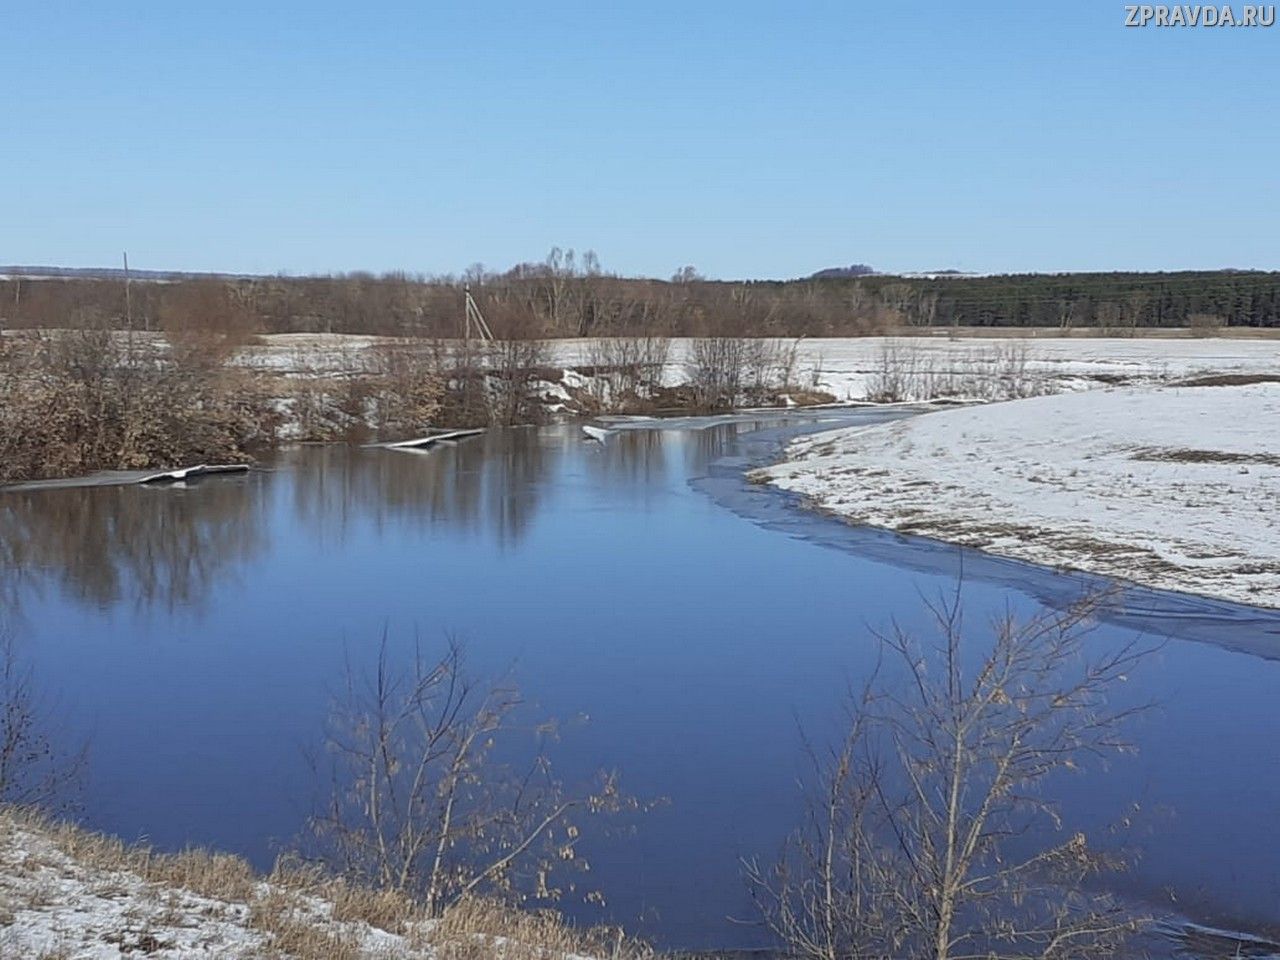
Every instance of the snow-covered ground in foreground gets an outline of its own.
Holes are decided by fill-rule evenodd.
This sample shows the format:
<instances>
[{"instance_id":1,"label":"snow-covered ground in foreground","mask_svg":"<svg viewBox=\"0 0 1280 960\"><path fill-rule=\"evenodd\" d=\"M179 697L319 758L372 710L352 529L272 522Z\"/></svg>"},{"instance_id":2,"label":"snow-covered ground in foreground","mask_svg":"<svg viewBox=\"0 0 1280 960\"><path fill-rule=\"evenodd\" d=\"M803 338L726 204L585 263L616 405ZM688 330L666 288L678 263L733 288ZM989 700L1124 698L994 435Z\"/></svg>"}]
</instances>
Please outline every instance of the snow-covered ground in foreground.
<instances>
[{"instance_id":1,"label":"snow-covered ground in foreground","mask_svg":"<svg viewBox=\"0 0 1280 960\"><path fill-rule=\"evenodd\" d=\"M198 957L233 960L341 958L345 960L439 960L446 957L496 956L520 960L535 956L548 960L589 960L583 957L478 935L444 938L436 935L432 921L420 922L409 935L392 933L362 921L335 918L335 904L319 896L261 881L238 882L233 870L226 897L202 895L177 884L150 881L102 854L90 862L75 858L56 838L61 829L88 847L113 851L110 842L65 827L50 830L28 816L0 810L0 957L28 960L110 960L138 956L169 960Z\"/></svg>"},{"instance_id":2,"label":"snow-covered ground in foreground","mask_svg":"<svg viewBox=\"0 0 1280 960\"><path fill-rule=\"evenodd\" d=\"M27 826L6 823L0 873L0 957L113 959L139 954L162 958L211 957L236 959L274 955L270 935L250 925L252 904L200 896L184 888L148 883L134 873L78 863L65 853L47 836ZM332 924L337 934L370 957L433 957L432 952L411 952L403 938L362 924L329 921L325 903L315 901L305 904L313 924ZM260 884L261 896L268 895L267 885Z\"/></svg>"},{"instance_id":3,"label":"snow-covered ground in foreground","mask_svg":"<svg viewBox=\"0 0 1280 960\"><path fill-rule=\"evenodd\" d=\"M758 475L847 520L972 546L997 555L1113 576L1144 585L1280 608L1280 381L1238 386L1122 388L1040 397L937 412L894 423L821 434L793 443L786 462L760 471Z\"/></svg>"},{"instance_id":4,"label":"snow-covered ground in foreground","mask_svg":"<svg viewBox=\"0 0 1280 960\"><path fill-rule=\"evenodd\" d=\"M1232 338L1178 339L1157 338L963 337L923 337L805 338L797 342L796 386L809 386L831 394L839 401L864 400L889 368L922 385L965 387L984 377L1021 378L1024 393L1051 393L1106 384L1172 381L1222 373L1275 373L1280 370L1280 338ZM360 356L381 338L360 335L317 334L266 335L242 352L241 361L249 366L290 374L338 373L359 368ZM591 340L549 340L549 366L579 368L595 363ZM675 338L662 379L667 387L688 383L692 340Z\"/></svg>"}]
</instances>

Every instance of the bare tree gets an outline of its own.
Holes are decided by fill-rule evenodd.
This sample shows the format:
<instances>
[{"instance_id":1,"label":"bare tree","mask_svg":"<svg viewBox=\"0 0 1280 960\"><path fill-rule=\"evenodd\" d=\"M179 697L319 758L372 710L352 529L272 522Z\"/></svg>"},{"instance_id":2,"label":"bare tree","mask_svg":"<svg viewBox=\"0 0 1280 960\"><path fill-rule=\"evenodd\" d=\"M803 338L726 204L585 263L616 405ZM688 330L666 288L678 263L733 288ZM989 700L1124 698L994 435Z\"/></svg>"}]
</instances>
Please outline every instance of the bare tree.
<instances>
[{"instance_id":1,"label":"bare tree","mask_svg":"<svg viewBox=\"0 0 1280 960\"><path fill-rule=\"evenodd\" d=\"M1202 337L1218 336L1225 325L1224 319L1218 314L1199 312L1188 314L1187 325L1193 336Z\"/></svg>"},{"instance_id":2,"label":"bare tree","mask_svg":"<svg viewBox=\"0 0 1280 960\"><path fill-rule=\"evenodd\" d=\"M1119 325L1122 314L1121 306L1113 301L1107 300L1096 303L1095 312L1095 320L1099 333L1104 336L1111 336Z\"/></svg>"},{"instance_id":3,"label":"bare tree","mask_svg":"<svg viewBox=\"0 0 1280 960\"><path fill-rule=\"evenodd\" d=\"M1138 921L1106 893L1090 892L1085 880L1119 863L1092 849L1084 833L1067 834L1049 795L1053 777L1126 748L1119 728L1133 709L1111 705L1112 689L1146 652L1133 644L1089 658L1084 645L1088 621L1102 599L1090 597L1066 612L1019 619L1008 613L991 624L976 647L964 635L958 590L954 600L929 605L938 639L924 644L899 629L880 638L885 655L875 678L851 701L850 722L844 742L822 759L811 749L820 779L804 826L793 835L776 867L747 863L748 878L765 922L795 956L824 960L920 957L948 960L975 958L1089 958L1110 955L1135 929ZM902 684L894 685L878 674L900 668Z\"/></svg>"},{"instance_id":4,"label":"bare tree","mask_svg":"<svg viewBox=\"0 0 1280 960\"><path fill-rule=\"evenodd\" d=\"M646 409L655 389L662 384L662 375L670 353L670 338L648 336L643 337L601 337L590 340L587 345L586 355L593 372L592 389L602 408L618 411Z\"/></svg>"},{"instance_id":5,"label":"bare tree","mask_svg":"<svg viewBox=\"0 0 1280 960\"><path fill-rule=\"evenodd\" d=\"M545 376L551 357L548 341L530 338L497 339L489 346L488 396L491 421L505 425L536 422L543 414L543 409L534 392L540 376Z\"/></svg>"},{"instance_id":6,"label":"bare tree","mask_svg":"<svg viewBox=\"0 0 1280 960\"><path fill-rule=\"evenodd\" d=\"M1129 336L1141 326L1150 296L1146 290L1132 290L1125 297L1124 322Z\"/></svg>"},{"instance_id":7,"label":"bare tree","mask_svg":"<svg viewBox=\"0 0 1280 960\"><path fill-rule=\"evenodd\" d=\"M746 359L746 341L735 337L708 337L693 340L690 346L690 364L689 377L697 406L703 410L730 409L739 402Z\"/></svg>"},{"instance_id":8,"label":"bare tree","mask_svg":"<svg viewBox=\"0 0 1280 960\"><path fill-rule=\"evenodd\" d=\"M464 676L461 647L452 642L438 660L426 660L416 644L412 660L401 670L392 665L385 635L371 676L360 676L349 667L345 692L335 709L326 741L331 760L331 796L311 822L320 856L351 880L419 896L432 916L463 897L482 894L548 901L572 894L595 900L596 893L579 890L577 879L560 877L589 869L577 849L582 833L581 818L636 807L635 802L621 795L615 776L605 774L590 792L571 793L557 780L545 750L539 749L522 773L504 766L494 755L514 730L513 715L521 700L512 687L477 688ZM552 724L536 729L541 744L555 731Z\"/></svg>"},{"instance_id":9,"label":"bare tree","mask_svg":"<svg viewBox=\"0 0 1280 960\"><path fill-rule=\"evenodd\" d=\"M380 430L417 433L431 425L438 412L444 387L437 363L438 355L433 344L412 340L403 340L377 345L370 351L373 370L367 381L372 409L369 413L375 426Z\"/></svg>"}]
</instances>

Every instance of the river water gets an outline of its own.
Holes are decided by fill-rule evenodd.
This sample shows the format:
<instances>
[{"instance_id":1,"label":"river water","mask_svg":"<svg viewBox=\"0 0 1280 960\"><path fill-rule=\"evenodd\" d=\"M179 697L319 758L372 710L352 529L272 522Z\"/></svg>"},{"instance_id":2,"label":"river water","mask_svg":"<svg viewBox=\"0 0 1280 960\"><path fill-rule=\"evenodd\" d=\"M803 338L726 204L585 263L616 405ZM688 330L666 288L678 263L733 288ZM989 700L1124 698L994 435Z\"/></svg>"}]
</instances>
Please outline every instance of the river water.
<instances>
[{"instance_id":1,"label":"river water","mask_svg":"<svg viewBox=\"0 0 1280 960\"><path fill-rule=\"evenodd\" d=\"M0 599L70 742L89 733L83 816L89 826L169 848L200 843L244 854L264 868L296 836L318 793L306 755L315 746L346 663L372 657L385 631L393 652L460 638L473 676L511 676L538 713L566 722L553 753L560 776L572 782L612 768L632 794L665 801L621 830L583 844L606 906L565 904L575 918L616 921L669 947L751 947L760 942L740 875L740 857L770 857L800 816L801 732L820 740L836 730L843 696L876 662L871 632L890 623L923 630L920 597L954 589L959 575L970 620L1007 607L1026 613L1064 602L1090 583L1084 578L840 524L743 480L743 468L776 455L780 440L799 431L903 415L875 410L786 416L777 413L628 426L597 445L572 425L498 431L426 454L332 446L288 450L249 474L166 488L114 486L10 492L0 496ZM1063 784L1060 797L1069 823L1096 835L1127 813L1135 823L1124 843L1140 855L1123 882L1123 893L1155 910L1217 926L1266 932L1280 921L1280 614L1155 592L1133 591L1091 642L1117 645L1139 635L1161 647L1131 678L1123 697L1159 704L1130 731L1138 753Z\"/></svg>"}]
</instances>

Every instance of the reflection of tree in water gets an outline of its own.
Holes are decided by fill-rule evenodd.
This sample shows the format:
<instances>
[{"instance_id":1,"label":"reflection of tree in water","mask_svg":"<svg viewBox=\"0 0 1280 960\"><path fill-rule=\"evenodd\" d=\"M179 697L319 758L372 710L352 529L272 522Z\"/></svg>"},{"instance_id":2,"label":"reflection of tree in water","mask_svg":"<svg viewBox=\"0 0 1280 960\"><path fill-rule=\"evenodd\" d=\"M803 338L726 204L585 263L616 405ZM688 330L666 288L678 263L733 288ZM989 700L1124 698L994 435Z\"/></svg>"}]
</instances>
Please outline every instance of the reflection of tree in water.
<instances>
[{"instance_id":1,"label":"reflection of tree in water","mask_svg":"<svg viewBox=\"0 0 1280 960\"><path fill-rule=\"evenodd\" d=\"M516 543L527 533L552 462L552 452L536 429L496 429L474 438L421 453L389 450L356 450L340 447L311 448L300 453L294 488L296 510L304 524L322 538L343 542L355 522L381 527L439 523L458 529L492 535L501 543Z\"/></svg>"},{"instance_id":2,"label":"reflection of tree in water","mask_svg":"<svg viewBox=\"0 0 1280 960\"><path fill-rule=\"evenodd\" d=\"M613 496L647 498L662 487L669 472L683 457L690 472L701 472L710 461L731 452L736 425L677 432L650 430L621 431L602 446L587 445L574 425L546 430L502 429L422 454L332 446L307 448L287 457L298 469L277 475L277 484L287 477L296 508L307 527L323 540L344 541L351 525L438 524L495 538L501 544L516 544L527 534L554 469L574 462ZM268 504L262 474L243 480L215 479L189 489L102 486L9 492L0 495L0 597L15 609L24 591L55 583L78 601L104 606L130 599L139 606L199 606L217 578L266 549Z\"/></svg>"},{"instance_id":3,"label":"reflection of tree in water","mask_svg":"<svg viewBox=\"0 0 1280 960\"><path fill-rule=\"evenodd\" d=\"M4 611L0 609L0 804L35 808L52 813L69 813L75 809L88 746L83 743L68 749L60 748L67 732L59 729L57 721L65 715L59 704L47 697L23 652Z\"/></svg>"},{"instance_id":4,"label":"reflection of tree in water","mask_svg":"<svg viewBox=\"0 0 1280 960\"><path fill-rule=\"evenodd\" d=\"M645 503L661 490L666 480L669 467L669 448L682 446L686 441L684 435L655 429L621 430L602 444L593 444L585 450L588 474L609 487L611 493L630 496Z\"/></svg>"},{"instance_id":5,"label":"reflection of tree in water","mask_svg":"<svg viewBox=\"0 0 1280 960\"><path fill-rule=\"evenodd\" d=\"M737 442L739 434L757 429L759 424L749 421L734 421L688 431L689 443L686 447L686 472L691 476L698 476L706 473L709 465L724 457L738 453Z\"/></svg>"},{"instance_id":6,"label":"reflection of tree in water","mask_svg":"<svg viewBox=\"0 0 1280 960\"><path fill-rule=\"evenodd\" d=\"M697 431L621 430L600 445L586 441L576 423L543 429L517 428L491 429L481 436L422 452L330 446L305 448L295 453L294 498L301 524L324 542L344 544L355 525L380 527L439 524L454 530L490 537L505 545L518 543L528 531L555 472L580 469L613 498L644 502L662 490L673 467L684 457L692 467L729 452L736 424Z\"/></svg>"},{"instance_id":7,"label":"reflection of tree in water","mask_svg":"<svg viewBox=\"0 0 1280 960\"><path fill-rule=\"evenodd\" d=\"M54 582L78 601L103 606L130 599L139 607L160 605L170 609L201 604L216 578L226 575L232 566L246 561L264 548L263 500L252 481L210 480L193 489L158 489L133 486L106 486L23 491L0 494L0 592L12 608L16 608L24 590Z\"/></svg>"},{"instance_id":8,"label":"reflection of tree in water","mask_svg":"<svg viewBox=\"0 0 1280 960\"><path fill-rule=\"evenodd\" d=\"M486 435L485 439L495 441L492 449L471 451L470 456L478 458L469 472L464 465L463 478L477 469L481 470L481 495L487 504L499 541L505 545L518 543L526 534L537 511L542 483L546 480L551 464L537 430L531 429L508 430L505 442L498 440L498 435ZM458 452L466 451L463 445Z\"/></svg>"}]
</instances>

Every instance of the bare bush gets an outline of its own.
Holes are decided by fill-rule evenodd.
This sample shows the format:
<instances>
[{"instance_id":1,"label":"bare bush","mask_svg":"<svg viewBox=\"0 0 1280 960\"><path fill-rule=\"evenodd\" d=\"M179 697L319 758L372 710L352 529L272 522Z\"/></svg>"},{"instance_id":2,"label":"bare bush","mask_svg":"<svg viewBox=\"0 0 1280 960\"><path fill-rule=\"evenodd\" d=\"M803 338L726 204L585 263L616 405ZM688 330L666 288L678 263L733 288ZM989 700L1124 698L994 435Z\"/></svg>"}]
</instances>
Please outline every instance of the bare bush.
<instances>
[{"instance_id":1,"label":"bare bush","mask_svg":"<svg viewBox=\"0 0 1280 960\"><path fill-rule=\"evenodd\" d=\"M670 338L658 336L642 337L606 337L593 339L587 346L587 360L593 374L592 389L594 396L603 408L619 412L633 412L647 409L656 387L661 386L663 371L670 355Z\"/></svg>"},{"instance_id":2,"label":"bare bush","mask_svg":"<svg viewBox=\"0 0 1280 960\"><path fill-rule=\"evenodd\" d=\"M1226 324L1224 319L1221 315L1201 312L1189 314L1187 318L1188 326L1193 336L1202 337L1211 337L1220 335Z\"/></svg>"},{"instance_id":3,"label":"bare bush","mask_svg":"<svg viewBox=\"0 0 1280 960\"><path fill-rule=\"evenodd\" d=\"M546 413L536 392L545 379L558 376L550 367L551 353L549 341L534 338L512 337L488 342L474 339L463 341L438 339L419 342L414 349L436 386L436 421L455 427L520 424L541 422Z\"/></svg>"},{"instance_id":4,"label":"bare bush","mask_svg":"<svg viewBox=\"0 0 1280 960\"><path fill-rule=\"evenodd\" d=\"M242 346L250 340L257 326L257 319L246 292L240 287L213 280L201 280L166 288L160 303L160 324L166 335L175 356L186 363L196 362L217 365L223 364Z\"/></svg>"},{"instance_id":5,"label":"bare bush","mask_svg":"<svg viewBox=\"0 0 1280 960\"><path fill-rule=\"evenodd\" d=\"M798 359L799 340L789 342L775 339L753 339L745 342L744 349L743 389L745 401L749 404L766 404L772 402L778 392L797 385L795 377Z\"/></svg>"},{"instance_id":6,"label":"bare bush","mask_svg":"<svg viewBox=\"0 0 1280 960\"><path fill-rule=\"evenodd\" d=\"M550 357L550 349L547 341L538 339L501 339L488 344L488 372L489 418L491 423L510 425L538 422L542 417L542 408L533 392L534 386L546 373Z\"/></svg>"},{"instance_id":7,"label":"bare bush","mask_svg":"<svg viewBox=\"0 0 1280 960\"><path fill-rule=\"evenodd\" d=\"M1031 354L1026 342L1012 341L979 349L961 346L942 353L911 341L890 338L883 343L867 385L867 399L878 402L904 402L954 398L993 400L1017 399L1043 394L1048 389L1045 381L1031 370Z\"/></svg>"},{"instance_id":8,"label":"bare bush","mask_svg":"<svg viewBox=\"0 0 1280 960\"><path fill-rule=\"evenodd\" d=\"M919 358L914 352L904 350L895 341L887 340L881 345L876 368L868 380L867 399L878 402L903 402L919 390L918 370Z\"/></svg>"},{"instance_id":9,"label":"bare bush","mask_svg":"<svg viewBox=\"0 0 1280 960\"><path fill-rule=\"evenodd\" d=\"M22 343L8 343L0 354L0 481L80 474L96 470L172 466L184 463L248 459L249 448L271 439L271 414L254 376L188 351L168 356L157 343L99 328L85 328L23 338Z\"/></svg>"},{"instance_id":10,"label":"bare bush","mask_svg":"<svg viewBox=\"0 0 1280 960\"><path fill-rule=\"evenodd\" d=\"M310 821L319 856L355 885L415 894L432 917L463 898L483 894L549 903L571 894L594 900L594 893L579 890L577 877L589 868L577 849L582 834L581 817L636 808L636 803L620 794L615 778L606 774L592 790L572 794L555 778L548 755L542 749L521 772L504 766L495 755L513 733L513 714L520 701L514 688L477 689L463 675L461 649L453 643L437 661L424 660L420 648L403 671L391 666L385 636L372 675L361 677L349 669L346 690L335 708L327 739L332 789L326 804ZM540 730L540 743L552 732L550 727Z\"/></svg>"},{"instance_id":11,"label":"bare bush","mask_svg":"<svg viewBox=\"0 0 1280 960\"><path fill-rule=\"evenodd\" d=\"M1049 794L1053 777L1126 749L1120 728L1133 709L1112 705L1113 688L1146 652L1132 645L1090 658L1084 644L1088 621L1102 599L1091 597L1069 611L1017 620L1009 613L992 623L976 644L965 636L957 591L954 601L929 606L938 636L926 644L899 630L880 638L889 669L901 669L901 684L874 679L850 704L850 723L844 741L824 759L811 750L819 780L803 827L795 833L773 869L748 863L748 878L765 922L793 956L825 960L915 957L1087 958L1111 955L1139 923L1113 898L1087 882L1119 863L1093 849L1083 833L1067 834Z\"/></svg>"},{"instance_id":12,"label":"bare bush","mask_svg":"<svg viewBox=\"0 0 1280 960\"><path fill-rule=\"evenodd\" d=\"M398 339L375 343L367 348L344 346L321 353L305 349L295 350L289 366L292 375L276 385L288 405L292 439L311 441L362 440L375 433L397 437L420 434L438 421L446 388L447 366L436 342Z\"/></svg>"},{"instance_id":13,"label":"bare bush","mask_svg":"<svg viewBox=\"0 0 1280 960\"><path fill-rule=\"evenodd\" d=\"M373 375L370 415L376 430L404 433L418 433L432 424L438 412L443 388L436 352L430 346L415 342L398 342L376 346L372 352Z\"/></svg>"},{"instance_id":14,"label":"bare bush","mask_svg":"<svg viewBox=\"0 0 1280 960\"><path fill-rule=\"evenodd\" d=\"M441 353L446 389L443 400L445 420L452 425L465 427L484 426L490 422L491 397L487 371L488 351L484 344L474 341L461 344L448 344Z\"/></svg>"},{"instance_id":15,"label":"bare bush","mask_svg":"<svg viewBox=\"0 0 1280 960\"><path fill-rule=\"evenodd\" d=\"M695 404L703 410L732 409L738 402L745 363L745 340L733 337L710 337L694 339L690 345L690 383L694 392Z\"/></svg>"},{"instance_id":16,"label":"bare bush","mask_svg":"<svg viewBox=\"0 0 1280 960\"><path fill-rule=\"evenodd\" d=\"M688 365L688 378L693 391L695 406L705 410L731 409L741 405L770 404L790 388L796 388L799 342L765 338L710 337L696 339L691 342Z\"/></svg>"}]
</instances>

